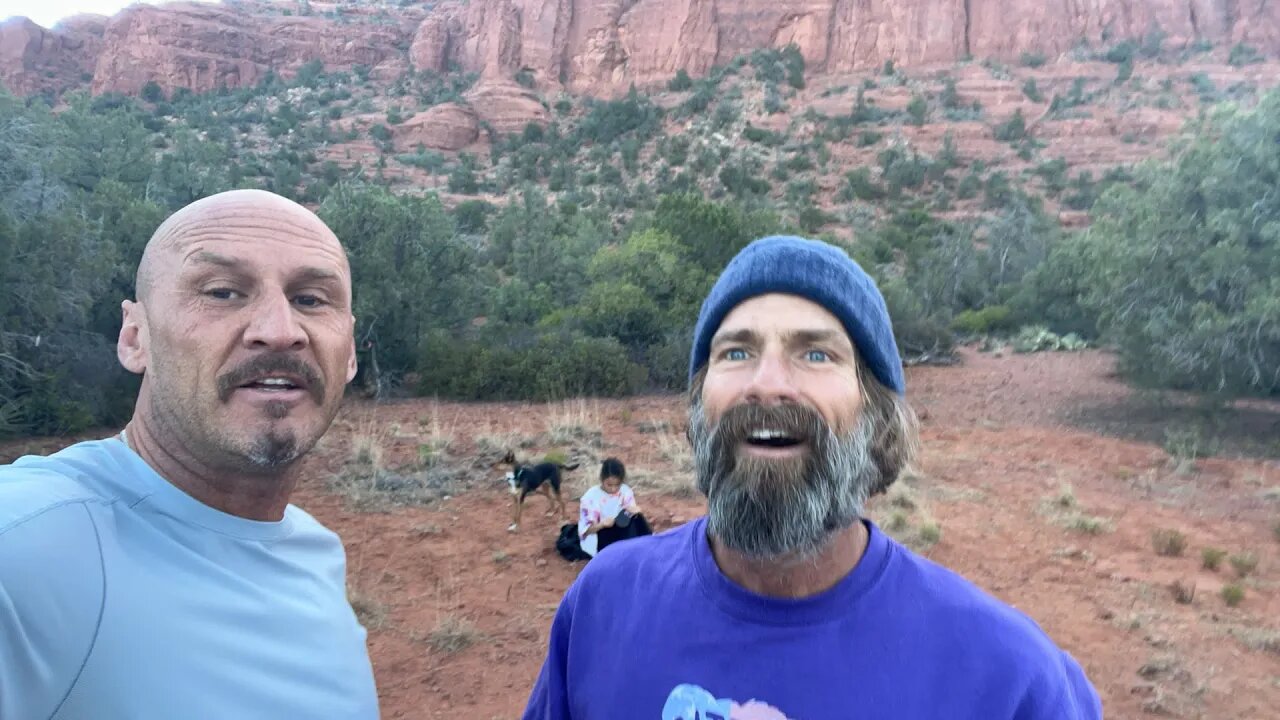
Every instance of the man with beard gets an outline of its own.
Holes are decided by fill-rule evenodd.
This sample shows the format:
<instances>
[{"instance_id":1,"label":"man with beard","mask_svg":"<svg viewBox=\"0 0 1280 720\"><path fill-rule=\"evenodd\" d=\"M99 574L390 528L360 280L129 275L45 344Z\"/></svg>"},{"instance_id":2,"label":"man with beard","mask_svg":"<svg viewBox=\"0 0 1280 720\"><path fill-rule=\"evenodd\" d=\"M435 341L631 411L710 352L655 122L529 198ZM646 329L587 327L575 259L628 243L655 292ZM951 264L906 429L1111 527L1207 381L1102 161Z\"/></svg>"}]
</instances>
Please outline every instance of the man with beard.
<instances>
[{"instance_id":1,"label":"man with beard","mask_svg":"<svg viewBox=\"0 0 1280 720\"><path fill-rule=\"evenodd\" d=\"M731 261L704 302L696 327L690 365L689 434L695 450L698 487L708 498L708 516L657 536L626 542L590 563L567 592L553 620L548 655L523 717L550 720L707 720L729 718L903 720L946 717L979 720L1100 719L1100 701L1078 664L1026 617L947 570L912 553L861 517L867 497L885 490L911 460L918 442L916 420L905 400L903 372L885 304L873 281L843 251L821 242L774 236L753 242Z\"/></svg>"},{"instance_id":2,"label":"man with beard","mask_svg":"<svg viewBox=\"0 0 1280 720\"><path fill-rule=\"evenodd\" d=\"M143 376L133 418L118 436L75 444L49 457L23 457L0 472L0 718L133 718L376 718L379 712L365 634L346 599L344 551L338 537L288 500L300 477L300 461L329 427L355 370L350 267L340 242L318 217L296 203L264 191L244 190L214 195L179 210L158 228L146 247L136 275L136 300L125 300L116 354L125 368Z\"/></svg>"}]
</instances>

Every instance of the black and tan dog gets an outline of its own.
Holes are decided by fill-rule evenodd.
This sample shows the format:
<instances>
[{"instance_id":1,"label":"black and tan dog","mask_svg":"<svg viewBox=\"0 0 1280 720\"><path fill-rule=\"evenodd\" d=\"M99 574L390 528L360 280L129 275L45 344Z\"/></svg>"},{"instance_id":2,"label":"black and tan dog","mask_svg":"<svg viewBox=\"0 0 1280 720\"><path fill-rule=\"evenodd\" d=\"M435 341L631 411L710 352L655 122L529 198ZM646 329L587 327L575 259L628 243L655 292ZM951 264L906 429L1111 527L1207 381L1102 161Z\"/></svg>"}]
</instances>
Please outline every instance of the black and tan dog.
<instances>
[{"instance_id":1,"label":"black and tan dog","mask_svg":"<svg viewBox=\"0 0 1280 720\"><path fill-rule=\"evenodd\" d=\"M535 492L545 495L549 500L548 516L558 509L560 518L564 518L565 504L561 493L562 471L575 470L579 463L563 464L547 462L531 465L521 464L517 462L514 452L508 452L499 463L509 465L510 469L506 476L513 499L513 510L512 523L507 530L514 531L518 529L523 505L526 497Z\"/></svg>"}]
</instances>

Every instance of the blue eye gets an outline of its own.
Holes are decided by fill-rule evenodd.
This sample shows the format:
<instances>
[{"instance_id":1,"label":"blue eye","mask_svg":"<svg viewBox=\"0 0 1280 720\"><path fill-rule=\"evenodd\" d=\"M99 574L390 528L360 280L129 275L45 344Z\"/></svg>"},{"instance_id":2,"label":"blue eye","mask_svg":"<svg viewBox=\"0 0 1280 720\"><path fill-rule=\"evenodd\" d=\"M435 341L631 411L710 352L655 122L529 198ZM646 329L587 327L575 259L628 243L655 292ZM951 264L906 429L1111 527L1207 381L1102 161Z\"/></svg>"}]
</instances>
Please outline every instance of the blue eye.
<instances>
[{"instance_id":1,"label":"blue eye","mask_svg":"<svg viewBox=\"0 0 1280 720\"><path fill-rule=\"evenodd\" d=\"M237 295L236 291L226 288L215 288L205 292L205 294L219 300L228 300L233 298L233 296Z\"/></svg>"},{"instance_id":2,"label":"blue eye","mask_svg":"<svg viewBox=\"0 0 1280 720\"><path fill-rule=\"evenodd\" d=\"M827 362L831 359L827 352L820 350L809 350L806 354L806 359L812 362Z\"/></svg>"},{"instance_id":3,"label":"blue eye","mask_svg":"<svg viewBox=\"0 0 1280 720\"><path fill-rule=\"evenodd\" d=\"M304 307L311 308L321 307L325 302L320 298L313 295L302 295L295 298L295 302Z\"/></svg>"},{"instance_id":4,"label":"blue eye","mask_svg":"<svg viewBox=\"0 0 1280 720\"><path fill-rule=\"evenodd\" d=\"M725 359L729 360L738 361L747 359L747 354L745 350L739 348L735 348L726 351L724 354Z\"/></svg>"}]
</instances>

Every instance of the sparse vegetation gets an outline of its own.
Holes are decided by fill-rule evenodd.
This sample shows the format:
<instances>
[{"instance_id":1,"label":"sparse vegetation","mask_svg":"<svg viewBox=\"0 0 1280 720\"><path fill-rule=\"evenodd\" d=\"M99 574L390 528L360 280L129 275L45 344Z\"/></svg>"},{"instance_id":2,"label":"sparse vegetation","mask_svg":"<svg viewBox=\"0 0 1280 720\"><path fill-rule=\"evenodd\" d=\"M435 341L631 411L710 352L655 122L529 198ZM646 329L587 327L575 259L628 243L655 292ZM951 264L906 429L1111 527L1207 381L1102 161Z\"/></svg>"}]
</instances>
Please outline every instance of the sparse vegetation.
<instances>
[{"instance_id":1,"label":"sparse vegetation","mask_svg":"<svg viewBox=\"0 0 1280 720\"><path fill-rule=\"evenodd\" d=\"M1245 590L1242 585L1234 583L1224 585L1221 589L1220 593L1223 600L1229 607L1236 607L1242 602L1245 596Z\"/></svg>"},{"instance_id":2,"label":"sparse vegetation","mask_svg":"<svg viewBox=\"0 0 1280 720\"><path fill-rule=\"evenodd\" d=\"M461 651L473 645L479 638L480 634L473 624L466 620L455 615L447 615L442 617L428 634L425 641L434 651L444 654L453 654Z\"/></svg>"},{"instance_id":3,"label":"sparse vegetation","mask_svg":"<svg viewBox=\"0 0 1280 720\"><path fill-rule=\"evenodd\" d=\"M1067 521L1067 528L1090 535L1102 534L1111 530L1111 524L1107 519L1099 517L1081 514L1077 514L1069 517Z\"/></svg>"},{"instance_id":4,"label":"sparse vegetation","mask_svg":"<svg viewBox=\"0 0 1280 720\"><path fill-rule=\"evenodd\" d=\"M1152 545L1157 555L1169 557L1181 556L1186 546L1186 536L1181 532L1174 529L1155 529L1151 535Z\"/></svg>"},{"instance_id":5,"label":"sparse vegetation","mask_svg":"<svg viewBox=\"0 0 1280 720\"><path fill-rule=\"evenodd\" d=\"M1256 570L1258 563L1258 558L1256 554L1249 551L1233 554L1229 557L1229 561L1238 576L1243 578L1251 574Z\"/></svg>"},{"instance_id":6,"label":"sparse vegetation","mask_svg":"<svg viewBox=\"0 0 1280 720\"><path fill-rule=\"evenodd\" d=\"M926 549L936 544L940 541L942 533L940 525L935 521L927 521L920 524L917 530L917 537L922 546Z\"/></svg>"},{"instance_id":7,"label":"sparse vegetation","mask_svg":"<svg viewBox=\"0 0 1280 720\"><path fill-rule=\"evenodd\" d=\"M1222 561L1227 555L1227 551L1217 548L1207 547L1202 549L1202 568L1215 572L1217 571Z\"/></svg>"},{"instance_id":8,"label":"sparse vegetation","mask_svg":"<svg viewBox=\"0 0 1280 720\"><path fill-rule=\"evenodd\" d=\"M1171 594L1176 602L1180 604L1190 604L1194 601L1195 591L1195 587L1194 583L1188 584L1180 580L1174 580L1169 586Z\"/></svg>"},{"instance_id":9,"label":"sparse vegetation","mask_svg":"<svg viewBox=\"0 0 1280 720\"><path fill-rule=\"evenodd\" d=\"M361 625L370 631L376 631L382 629L387 624L389 613L386 604L369 594L352 587L348 586L347 594L350 605Z\"/></svg>"}]
</instances>

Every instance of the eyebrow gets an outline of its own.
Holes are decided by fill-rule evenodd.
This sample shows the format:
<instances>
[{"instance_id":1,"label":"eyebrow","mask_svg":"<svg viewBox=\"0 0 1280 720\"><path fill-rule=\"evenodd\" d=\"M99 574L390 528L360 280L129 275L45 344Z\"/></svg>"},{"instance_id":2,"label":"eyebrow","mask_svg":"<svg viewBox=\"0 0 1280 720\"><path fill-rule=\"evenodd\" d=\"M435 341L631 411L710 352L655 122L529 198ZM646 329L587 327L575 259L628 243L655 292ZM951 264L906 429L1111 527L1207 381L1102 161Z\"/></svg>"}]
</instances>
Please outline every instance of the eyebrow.
<instances>
[{"instance_id":1,"label":"eyebrow","mask_svg":"<svg viewBox=\"0 0 1280 720\"><path fill-rule=\"evenodd\" d=\"M784 333L784 343L789 344L799 344L828 343L846 337L844 333L835 330L825 329L799 329ZM726 343L738 343L752 345L761 343L761 337L759 333L749 328L728 331L715 335L710 343L712 347Z\"/></svg>"},{"instance_id":2,"label":"eyebrow","mask_svg":"<svg viewBox=\"0 0 1280 720\"><path fill-rule=\"evenodd\" d=\"M243 263L234 259L211 251L201 250L192 255L187 258L188 261L195 264L210 264L230 268L239 268Z\"/></svg>"},{"instance_id":3,"label":"eyebrow","mask_svg":"<svg viewBox=\"0 0 1280 720\"><path fill-rule=\"evenodd\" d=\"M754 330L747 328L728 331L714 335L709 346L714 347L718 345L727 343L742 344L760 344L760 335Z\"/></svg>"},{"instance_id":4,"label":"eyebrow","mask_svg":"<svg viewBox=\"0 0 1280 720\"><path fill-rule=\"evenodd\" d=\"M342 280L340 275L333 270L314 266L306 266L294 272L291 281L295 283L320 282L333 282ZM244 268L245 263L240 260L210 251L199 251L190 257L190 262L197 265L206 264L236 270L240 270Z\"/></svg>"}]
</instances>

